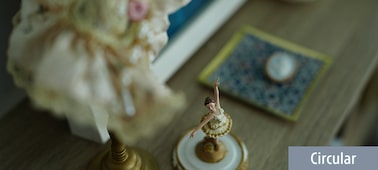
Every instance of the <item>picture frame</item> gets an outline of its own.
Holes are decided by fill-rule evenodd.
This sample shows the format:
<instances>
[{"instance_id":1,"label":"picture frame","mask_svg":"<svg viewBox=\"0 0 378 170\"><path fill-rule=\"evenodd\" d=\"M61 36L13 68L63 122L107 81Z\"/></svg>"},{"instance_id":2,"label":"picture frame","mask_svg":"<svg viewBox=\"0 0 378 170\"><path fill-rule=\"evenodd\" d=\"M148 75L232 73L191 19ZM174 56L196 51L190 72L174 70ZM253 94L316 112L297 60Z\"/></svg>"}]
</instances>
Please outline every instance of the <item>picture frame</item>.
<instances>
[{"instance_id":1,"label":"picture frame","mask_svg":"<svg viewBox=\"0 0 378 170\"><path fill-rule=\"evenodd\" d=\"M160 81L165 82L197 51L213 34L221 25L229 19L232 14L236 12L246 0L208 0L212 2L203 10L199 11L200 13L196 14L195 18L193 19L178 31L174 37L170 39L166 48L162 50L160 54L152 64L152 68L154 72L158 77ZM197 37L194 40L193 37Z\"/></svg>"}]
</instances>

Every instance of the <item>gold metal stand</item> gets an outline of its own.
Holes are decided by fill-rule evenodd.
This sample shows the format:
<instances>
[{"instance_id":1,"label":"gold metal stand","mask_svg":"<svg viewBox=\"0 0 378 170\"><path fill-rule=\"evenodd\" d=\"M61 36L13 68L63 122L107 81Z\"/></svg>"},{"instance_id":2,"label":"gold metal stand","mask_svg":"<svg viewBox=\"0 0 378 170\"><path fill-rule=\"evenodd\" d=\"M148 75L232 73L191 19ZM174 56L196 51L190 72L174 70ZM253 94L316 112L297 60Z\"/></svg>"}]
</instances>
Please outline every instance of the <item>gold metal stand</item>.
<instances>
[{"instance_id":1,"label":"gold metal stand","mask_svg":"<svg viewBox=\"0 0 378 170\"><path fill-rule=\"evenodd\" d=\"M196 156L201 160L205 162L211 163L215 163L220 161L226 156L227 152L227 150L223 142L221 141L220 140L217 144L211 141L209 141L206 136L203 141L198 142L195 149Z\"/></svg>"},{"instance_id":2,"label":"gold metal stand","mask_svg":"<svg viewBox=\"0 0 378 170\"><path fill-rule=\"evenodd\" d=\"M159 169L158 165L154 158L147 152L141 149L137 148L126 147L126 145L120 142L120 141L113 133L109 133L111 141L111 146L110 150L106 150L95 156L89 164L88 170L155 170Z\"/></svg>"}]
</instances>

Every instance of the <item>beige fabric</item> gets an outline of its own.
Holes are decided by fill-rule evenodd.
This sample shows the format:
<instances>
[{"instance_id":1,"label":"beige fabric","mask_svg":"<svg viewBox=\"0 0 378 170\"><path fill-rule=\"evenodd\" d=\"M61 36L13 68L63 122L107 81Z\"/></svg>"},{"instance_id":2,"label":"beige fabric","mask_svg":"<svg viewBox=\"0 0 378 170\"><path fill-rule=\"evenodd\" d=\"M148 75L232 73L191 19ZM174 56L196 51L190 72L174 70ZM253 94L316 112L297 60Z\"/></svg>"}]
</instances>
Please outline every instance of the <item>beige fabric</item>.
<instances>
[{"instance_id":1,"label":"beige fabric","mask_svg":"<svg viewBox=\"0 0 378 170\"><path fill-rule=\"evenodd\" d=\"M92 0L23 0L19 14L14 19L14 28L10 38L8 53L8 69L12 74L17 85L25 89L30 97L38 107L51 110L55 114L61 116L68 116L81 123L88 123L91 118L84 114L96 110L109 117L108 128L118 134L124 142L135 142L138 138L149 135L160 126L169 122L174 113L183 107L184 101L183 95L173 92L163 84L159 82L150 69L150 63L158 54L160 50L167 42L166 30L169 25L167 15L185 4L187 0L145 0L148 4L148 13L143 20L136 22L129 21L126 12L128 0L114 0L110 1Z\"/></svg>"}]
</instances>

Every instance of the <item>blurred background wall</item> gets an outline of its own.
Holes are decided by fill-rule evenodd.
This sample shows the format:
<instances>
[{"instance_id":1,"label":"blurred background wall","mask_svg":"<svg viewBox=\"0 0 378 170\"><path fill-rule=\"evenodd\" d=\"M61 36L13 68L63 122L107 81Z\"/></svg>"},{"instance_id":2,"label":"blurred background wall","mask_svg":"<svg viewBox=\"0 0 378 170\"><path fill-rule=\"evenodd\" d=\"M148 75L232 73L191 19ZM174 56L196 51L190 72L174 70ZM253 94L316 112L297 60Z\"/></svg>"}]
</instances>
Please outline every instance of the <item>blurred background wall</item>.
<instances>
[{"instance_id":1,"label":"blurred background wall","mask_svg":"<svg viewBox=\"0 0 378 170\"><path fill-rule=\"evenodd\" d=\"M10 35L12 28L12 16L16 13L20 6L20 0L15 0L13 1L7 1L6 5L1 5L0 9L1 13L0 18L1 23L0 32L0 56L1 54L0 64L0 118L10 109L17 103L25 96L22 90L18 89L14 86L12 78L6 70L7 52L9 35Z\"/></svg>"}]
</instances>

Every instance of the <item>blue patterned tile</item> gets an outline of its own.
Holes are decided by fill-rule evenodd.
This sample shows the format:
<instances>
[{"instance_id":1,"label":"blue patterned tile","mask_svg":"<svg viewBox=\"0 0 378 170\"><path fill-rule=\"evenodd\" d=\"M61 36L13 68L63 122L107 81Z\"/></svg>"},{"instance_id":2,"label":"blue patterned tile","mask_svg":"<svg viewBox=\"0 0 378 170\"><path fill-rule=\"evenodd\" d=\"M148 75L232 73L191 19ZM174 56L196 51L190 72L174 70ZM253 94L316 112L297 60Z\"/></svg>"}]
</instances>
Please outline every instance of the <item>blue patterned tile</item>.
<instances>
[{"instance_id":1,"label":"blue patterned tile","mask_svg":"<svg viewBox=\"0 0 378 170\"><path fill-rule=\"evenodd\" d=\"M235 46L226 58L213 70L212 74L206 77L205 84L210 84L219 77L221 78L220 90L237 97L249 103L254 104L268 110L287 118L293 117L295 113L299 111L298 107L309 91L309 87L313 84L316 78L327 63L326 61L320 58L312 57L301 54L294 51L266 41L258 36L252 34L246 33L240 41ZM299 64L298 70L292 81L290 83L284 84L276 83L269 80L264 73L264 64L267 58L277 51L283 51L288 53L295 57Z\"/></svg>"}]
</instances>

